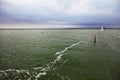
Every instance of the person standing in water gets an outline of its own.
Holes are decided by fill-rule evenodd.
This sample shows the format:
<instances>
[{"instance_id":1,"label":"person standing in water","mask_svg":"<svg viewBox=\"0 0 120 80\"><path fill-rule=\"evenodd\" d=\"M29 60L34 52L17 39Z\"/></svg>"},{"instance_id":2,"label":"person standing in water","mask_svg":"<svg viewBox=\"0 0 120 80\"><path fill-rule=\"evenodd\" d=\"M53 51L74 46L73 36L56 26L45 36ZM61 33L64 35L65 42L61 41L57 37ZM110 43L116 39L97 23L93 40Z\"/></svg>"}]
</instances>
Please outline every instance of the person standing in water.
<instances>
[{"instance_id":1,"label":"person standing in water","mask_svg":"<svg viewBox=\"0 0 120 80\"><path fill-rule=\"evenodd\" d=\"M94 35L94 46L96 43L96 35Z\"/></svg>"}]
</instances>

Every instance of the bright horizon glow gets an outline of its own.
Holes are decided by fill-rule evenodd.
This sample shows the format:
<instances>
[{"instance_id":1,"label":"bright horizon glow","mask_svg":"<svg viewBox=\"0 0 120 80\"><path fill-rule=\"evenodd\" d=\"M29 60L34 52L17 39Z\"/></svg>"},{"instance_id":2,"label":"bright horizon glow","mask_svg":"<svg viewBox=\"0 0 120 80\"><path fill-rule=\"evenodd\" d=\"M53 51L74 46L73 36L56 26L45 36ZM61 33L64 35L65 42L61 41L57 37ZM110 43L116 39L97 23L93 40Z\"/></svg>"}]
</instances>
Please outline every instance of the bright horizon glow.
<instances>
[{"instance_id":1,"label":"bright horizon glow","mask_svg":"<svg viewBox=\"0 0 120 80\"><path fill-rule=\"evenodd\" d=\"M63 24L65 25L52 24L0 24L0 29L31 29L33 28L38 29L36 28L40 29L51 28L82 28L84 26L71 25Z\"/></svg>"}]
</instances>

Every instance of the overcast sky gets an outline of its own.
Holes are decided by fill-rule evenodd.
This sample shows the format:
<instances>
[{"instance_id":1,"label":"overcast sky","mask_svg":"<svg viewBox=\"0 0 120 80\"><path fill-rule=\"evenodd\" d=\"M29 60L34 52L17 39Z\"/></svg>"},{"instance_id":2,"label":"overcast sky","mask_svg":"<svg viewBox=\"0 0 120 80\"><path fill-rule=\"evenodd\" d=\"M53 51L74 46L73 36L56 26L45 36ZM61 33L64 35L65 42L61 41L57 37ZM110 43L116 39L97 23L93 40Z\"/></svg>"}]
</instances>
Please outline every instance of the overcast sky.
<instances>
[{"instance_id":1,"label":"overcast sky","mask_svg":"<svg viewBox=\"0 0 120 80\"><path fill-rule=\"evenodd\" d=\"M10 21L16 22L14 21L21 22L50 22L55 23L59 22L66 23L64 22L71 23L83 23L98 22L111 23L111 22L115 23L119 23L120 21L120 4L120 0L0 0L0 21L3 22L12 22Z\"/></svg>"}]
</instances>

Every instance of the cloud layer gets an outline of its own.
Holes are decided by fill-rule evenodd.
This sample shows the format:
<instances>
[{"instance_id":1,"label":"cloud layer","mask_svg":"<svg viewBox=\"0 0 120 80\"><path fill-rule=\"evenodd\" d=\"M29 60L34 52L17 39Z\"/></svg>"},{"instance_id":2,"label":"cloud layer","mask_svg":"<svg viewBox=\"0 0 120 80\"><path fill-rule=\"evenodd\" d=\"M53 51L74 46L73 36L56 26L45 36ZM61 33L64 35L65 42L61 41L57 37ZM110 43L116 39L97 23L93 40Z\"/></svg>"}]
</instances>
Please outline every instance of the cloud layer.
<instances>
[{"instance_id":1,"label":"cloud layer","mask_svg":"<svg viewBox=\"0 0 120 80\"><path fill-rule=\"evenodd\" d=\"M9 17L16 19L28 20L30 19L34 21L64 21L71 22L71 21L75 22L79 20L79 21L83 21L83 22L87 21L87 22L91 21L92 18L94 20L92 21L100 20L104 18L106 18L105 20L109 18L112 19L120 16L117 14L119 11L118 0L1 0L0 5L1 3L1 9L2 7L0 14L5 13L4 15L9 15Z\"/></svg>"}]
</instances>

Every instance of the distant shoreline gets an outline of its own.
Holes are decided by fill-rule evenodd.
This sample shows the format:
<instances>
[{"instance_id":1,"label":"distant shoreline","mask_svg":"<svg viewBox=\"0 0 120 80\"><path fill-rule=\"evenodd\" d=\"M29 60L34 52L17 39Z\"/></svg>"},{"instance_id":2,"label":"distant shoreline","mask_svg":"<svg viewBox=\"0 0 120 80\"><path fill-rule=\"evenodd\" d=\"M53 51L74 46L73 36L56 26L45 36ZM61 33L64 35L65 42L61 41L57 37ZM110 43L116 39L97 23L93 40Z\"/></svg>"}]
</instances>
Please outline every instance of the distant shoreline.
<instances>
[{"instance_id":1,"label":"distant shoreline","mask_svg":"<svg viewBox=\"0 0 120 80\"><path fill-rule=\"evenodd\" d=\"M53 24L0 24L0 30L55 30L60 29L58 30L62 30L66 29L64 30L69 29L101 29L102 26L104 29L120 29L120 25L116 24L114 25L110 24L112 25L108 24L110 25L106 24L63 24L65 25L61 24L63 25Z\"/></svg>"},{"instance_id":2,"label":"distant shoreline","mask_svg":"<svg viewBox=\"0 0 120 80\"><path fill-rule=\"evenodd\" d=\"M74 29L75 30L80 29L84 29L82 30L87 29L85 30L90 29L94 29L92 30L97 29L102 29L100 28L0 28L0 30L70 30ZM115 29L116 31L116 29L119 30L120 30L120 28L104 28L105 30L108 29L106 30L111 29Z\"/></svg>"}]
</instances>

